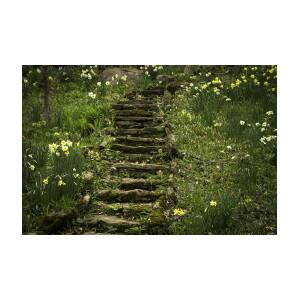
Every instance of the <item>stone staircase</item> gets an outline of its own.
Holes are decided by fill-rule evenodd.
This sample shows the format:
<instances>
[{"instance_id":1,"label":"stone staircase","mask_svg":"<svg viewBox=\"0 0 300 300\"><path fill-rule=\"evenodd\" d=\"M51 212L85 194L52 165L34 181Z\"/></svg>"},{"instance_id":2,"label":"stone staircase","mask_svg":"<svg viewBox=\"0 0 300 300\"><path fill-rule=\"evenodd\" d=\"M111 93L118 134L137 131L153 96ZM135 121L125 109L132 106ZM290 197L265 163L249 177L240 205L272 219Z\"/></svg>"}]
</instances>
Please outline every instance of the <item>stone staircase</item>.
<instances>
[{"instance_id":1,"label":"stone staircase","mask_svg":"<svg viewBox=\"0 0 300 300\"><path fill-rule=\"evenodd\" d=\"M111 189L97 191L96 195L98 200L93 204L92 208L83 221L84 233L89 234L155 234L166 233L165 208L174 201L174 194L170 184L170 164L167 158L168 135L163 120L158 114L157 96L163 96L164 89L154 89L141 92L142 99L138 100L133 95L125 101L112 105L115 116L115 130L110 134L114 136L114 142L111 149L118 154L118 159L111 164Z\"/></svg>"}]
</instances>

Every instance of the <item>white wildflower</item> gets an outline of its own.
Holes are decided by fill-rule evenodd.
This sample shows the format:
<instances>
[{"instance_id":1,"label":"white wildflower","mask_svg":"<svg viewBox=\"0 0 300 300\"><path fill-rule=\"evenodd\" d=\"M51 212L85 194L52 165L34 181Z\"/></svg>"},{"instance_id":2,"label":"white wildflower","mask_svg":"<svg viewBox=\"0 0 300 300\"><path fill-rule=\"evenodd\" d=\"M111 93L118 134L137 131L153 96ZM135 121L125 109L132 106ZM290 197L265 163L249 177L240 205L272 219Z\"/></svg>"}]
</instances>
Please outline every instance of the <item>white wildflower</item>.
<instances>
[{"instance_id":1,"label":"white wildflower","mask_svg":"<svg viewBox=\"0 0 300 300\"><path fill-rule=\"evenodd\" d=\"M89 92L88 95L90 98L95 99L96 98L96 94L92 92Z\"/></svg>"}]
</instances>

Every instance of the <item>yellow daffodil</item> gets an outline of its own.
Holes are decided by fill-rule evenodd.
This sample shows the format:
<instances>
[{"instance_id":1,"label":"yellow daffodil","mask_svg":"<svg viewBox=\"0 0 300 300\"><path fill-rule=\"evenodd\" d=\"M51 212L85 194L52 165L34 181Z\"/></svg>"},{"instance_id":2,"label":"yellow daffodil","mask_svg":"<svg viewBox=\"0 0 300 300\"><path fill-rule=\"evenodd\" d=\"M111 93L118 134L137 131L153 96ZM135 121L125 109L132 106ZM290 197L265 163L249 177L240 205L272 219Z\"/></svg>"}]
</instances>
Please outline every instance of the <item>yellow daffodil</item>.
<instances>
[{"instance_id":1,"label":"yellow daffodil","mask_svg":"<svg viewBox=\"0 0 300 300\"><path fill-rule=\"evenodd\" d=\"M211 202L210 200L210 206L212 207L216 207L217 205L217 201L212 200Z\"/></svg>"},{"instance_id":2,"label":"yellow daffodil","mask_svg":"<svg viewBox=\"0 0 300 300\"><path fill-rule=\"evenodd\" d=\"M67 184L60 178L58 182L58 186L63 186Z\"/></svg>"},{"instance_id":3,"label":"yellow daffodil","mask_svg":"<svg viewBox=\"0 0 300 300\"><path fill-rule=\"evenodd\" d=\"M54 143L48 145L50 153L55 153L57 151L58 147L58 145Z\"/></svg>"},{"instance_id":4,"label":"yellow daffodil","mask_svg":"<svg viewBox=\"0 0 300 300\"><path fill-rule=\"evenodd\" d=\"M179 208L177 208L173 210L173 214L177 216L182 216L186 214L186 213L183 209Z\"/></svg>"}]
</instances>

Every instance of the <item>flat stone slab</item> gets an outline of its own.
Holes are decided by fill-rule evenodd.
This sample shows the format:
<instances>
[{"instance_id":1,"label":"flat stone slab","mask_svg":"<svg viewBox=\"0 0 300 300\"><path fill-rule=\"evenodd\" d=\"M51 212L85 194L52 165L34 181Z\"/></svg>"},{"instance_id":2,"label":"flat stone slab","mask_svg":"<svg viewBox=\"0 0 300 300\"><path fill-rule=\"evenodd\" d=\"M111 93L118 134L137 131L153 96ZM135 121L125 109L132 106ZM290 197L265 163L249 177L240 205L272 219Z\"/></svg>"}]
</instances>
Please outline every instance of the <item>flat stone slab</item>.
<instances>
[{"instance_id":1,"label":"flat stone slab","mask_svg":"<svg viewBox=\"0 0 300 300\"><path fill-rule=\"evenodd\" d=\"M161 146L132 146L121 144L115 144L111 146L111 149L114 150L120 151L124 153L132 153L141 154L145 153L147 154L154 153L158 153L159 149L163 149L162 148Z\"/></svg>"},{"instance_id":2,"label":"flat stone slab","mask_svg":"<svg viewBox=\"0 0 300 300\"><path fill-rule=\"evenodd\" d=\"M125 109L124 110L116 111L115 110L115 114L118 118L118 116L136 116L140 117L145 116L153 116L153 112L148 110L134 109L129 110Z\"/></svg>"},{"instance_id":3,"label":"flat stone slab","mask_svg":"<svg viewBox=\"0 0 300 300\"><path fill-rule=\"evenodd\" d=\"M154 179L130 178L123 178L121 181L119 188L123 190L138 189L153 190L159 185L163 183L159 180Z\"/></svg>"},{"instance_id":4,"label":"flat stone slab","mask_svg":"<svg viewBox=\"0 0 300 300\"><path fill-rule=\"evenodd\" d=\"M152 122L158 119L152 116L134 116L116 115L115 118L116 121L127 121L144 122Z\"/></svg>"},{"instance_id":5,"label":"flat stone slab","mask_svg":"<svg viewBox=\"0 0 300 300\"><path fill-rule=\"evenodd\" d=\"M85 223L88 225L90 225L94 226L100 223L103 223L110 226L118 226L116 227L123 226L130 226L139 225L139 222L129 220L115 216L103 215L93 215L91 216L90 216L85 219Z\"/></svg>"},{"instance_id":6,"label":"flat stone slab","mask_svg":"<svg viewBox=\"0 0 300 300\"><path fill-rule=\"evenodd\" d=\"M159 108L158 107L157 104L153 103L149 103L133 102L125 102L127 103L123 103L113 104L112 107L115 110L128 110L145 109L155 111Z\"/></svg>"},{"instance_id":7,"label":"flat stone slab","mask_svg":"<svg viewBox=\"0 0 300 300\"><path fill-rule=\"evenodd\" d=\"M101 210L104 211L108 214L112 212L123 213L131 213L135 215L138 214L142 214L151 212L153 208L153 203L130 203L126 202L122 203L122 202L107 203L100 201L99 201L95 203L96 207Z\"/></svg>"},{"instance_id":8,"label":"flat stone slab","mask_svg":"<svg viewBox=\"0 0 300 300\"><path fill-rule=\"evenodd\" d=\"M133 202L138 203L151 202L157 199L161 196L165 195L166 194L160 191L150 191L141 189L125 190L115 189L113 190L100 190L97 192L97 196L101 201L116 202Z\"/></svg>"},{"instance_id":9,"label":"flat stone slab","mask_svg":"<svg viewBox=\"0 0 300 300\"><path fill-rule=\"evenodd\" d=\"M140 122L132 120L122 121L116 120L115 123L116 127L120 129L141 129L147 127L152 127L157 125L162 122L160 120L156 120L146 121Z\"/></svg>"},{"instance_id":10,"label":"flat stone slab","mask_svg":"<svg viewBox=\"0 0 300 300\"><path fill-rule=\"evenodd\" d=\"M150 164L132 163L115 163L114 165L113 163L113 168L121 170L123 169L126 170L136 170L147 171L151 170L152 171L166 170L169 168L165 166L160 164Z\"/></svg>"},{"instance_id":11,"label":"flat stone slab","mask_svg":"<svg viewBox=\"0 0 300 300\"><path fill-rule=\"evenodd\" d=\"M115 134L119 136L119 135L138 136L142 137L146 136L150 136L165 135L165 128L161 126L157 126L159 127L146 127L139 129L120 129L120 128L115 131Z\"/></svg>"},{"instance_id":12,"label":"flat stone slab","mask_svg":"<svg viewBox=\"0 0 300 300\"><path fill-rule=\"evenodd\" d=\"M141 154L130 153L126 154L123 154L123 157L120 158L120 161L125 161L125 160L129 162L147 162L159 161L163 158L161 155L157 154L149 155L151 154Z\"/></svg>"},{"instance_id":13,"label":"flat stone slab","mask_svg":"<svg viewBox=\"0 0 300 300\"><path fill-rule=\"evenodd\" d=\"M164 139L160 138L134 137L130 137L118 136L115 138L115 142L119 144L122 144L134 146L153 145L161 145L165 143L167 141Z\"/></svg>"},{"instance_id":14,"label":"flat stone slab","mask_svg":"<svg viewBox=\"0 0 300 300\"><path fill-rule=\"evenodd\" d=\"M138 93L144 96L159 96L164 95L164 91L166 91L162 88L158 88L154 89L147 89L140 92Z\"/></svg>"}]
</instances>

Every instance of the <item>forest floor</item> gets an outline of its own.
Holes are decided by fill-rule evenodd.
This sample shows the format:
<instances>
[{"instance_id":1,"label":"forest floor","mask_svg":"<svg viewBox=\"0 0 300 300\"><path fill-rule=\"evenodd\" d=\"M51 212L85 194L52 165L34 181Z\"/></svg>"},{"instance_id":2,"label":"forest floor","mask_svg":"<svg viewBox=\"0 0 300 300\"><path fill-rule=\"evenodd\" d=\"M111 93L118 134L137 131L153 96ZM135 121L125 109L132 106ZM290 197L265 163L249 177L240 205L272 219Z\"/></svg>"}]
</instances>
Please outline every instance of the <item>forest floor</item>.
<instances>
[{"instance_id":1,"label":"forest floor","mask_svg":"<svg viewBox=\"0 0 300 300\"><path fill-rule=\"evenodd\" d=\"M49 69L51 121L47 123L42 119L43 96L42 67L29 66L23 70L23 234L239 234L277 234L276 175L276 66L242 66L233 70L228 67L201 66L191 74L186 74L181 66L154 66L107 68L99 73L97 67L65 67Z\"/></svg>"}]
</instances>

